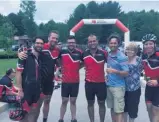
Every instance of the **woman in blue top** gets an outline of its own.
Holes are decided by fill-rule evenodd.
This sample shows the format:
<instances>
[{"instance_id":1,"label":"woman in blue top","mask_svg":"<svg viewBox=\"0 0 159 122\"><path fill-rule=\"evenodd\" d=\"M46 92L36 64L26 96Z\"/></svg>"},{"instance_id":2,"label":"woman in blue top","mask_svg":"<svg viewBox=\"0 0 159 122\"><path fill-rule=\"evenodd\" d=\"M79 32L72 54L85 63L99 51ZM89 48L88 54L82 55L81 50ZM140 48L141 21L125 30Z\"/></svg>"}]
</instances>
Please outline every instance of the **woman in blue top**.
<instances>
[{"instance_id":1,"label":"woman in blue top","mask_svg":"<svg viewBox=\"0 0 159 122\"><path fill-rule=\"evenodd\" d=\"M127 118L129 114L129 122L134 122L135 118L137 118L138 111L138 107L140 99L141 92L140 79L141 73L143 69L142 61L140 57L137 56L138 48L136 44L134 43L130 43L126 48L126 53L128 57L128 64L129 70L129 74L126 78L125 81L126 79L126 85L125 102L125 122L127 122Z\"/></svg>"}]
</instances>

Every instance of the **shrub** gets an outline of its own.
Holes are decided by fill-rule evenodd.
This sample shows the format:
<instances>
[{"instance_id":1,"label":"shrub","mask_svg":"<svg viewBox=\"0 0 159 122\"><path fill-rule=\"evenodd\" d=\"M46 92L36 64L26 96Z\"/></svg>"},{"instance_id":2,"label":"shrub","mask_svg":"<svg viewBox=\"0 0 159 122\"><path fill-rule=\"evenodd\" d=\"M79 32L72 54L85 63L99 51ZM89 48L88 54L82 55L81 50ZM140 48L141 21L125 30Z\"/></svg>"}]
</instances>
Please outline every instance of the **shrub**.
<instances>
[{"instance_id":1,"label":"shrub","mask_svg":"<svg viewBox=\"0 0 159 122\"><path fill-rule=\"evenodd\" d=\"M0 53L0 59L6 59L13 58L17 58L17 52L9 50L1 52Z\"/></svg>"}]
</instances>

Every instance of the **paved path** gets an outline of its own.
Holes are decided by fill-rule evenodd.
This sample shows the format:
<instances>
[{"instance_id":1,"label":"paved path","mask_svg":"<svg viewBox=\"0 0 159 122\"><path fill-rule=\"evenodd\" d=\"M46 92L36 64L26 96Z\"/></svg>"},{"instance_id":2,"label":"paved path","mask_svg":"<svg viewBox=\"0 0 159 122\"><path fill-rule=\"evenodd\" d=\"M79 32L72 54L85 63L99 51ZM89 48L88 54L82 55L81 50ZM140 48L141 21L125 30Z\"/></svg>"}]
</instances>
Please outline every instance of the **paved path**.
<instances>
[{"instance_id":1,"label":"paved path","mask_svg":"<svg viewBox=\"0 0 159 122\"><path fill-rule=\"evenodd\" d=\"M77 116L78 122L89 122L89 120L87 110L87 105L85 96L84 85L84 71L82 70L80 71L81 77L81 82L80 87L79 94L77 102ZM59 116L60 111L59 110L61 102L60 92L60 88L53 93L53 96L51 102L51 107L48 119L48 122L58 122ZM149 122L148 117L148 116L145 105L144 100L144 88L142 88L142 94L140 102L139 110L139 114L137 119L136 122ZM12 122L8 117L8 113L6 112L5 112L0 115L0 122ZM70 122L70 118L71 118L69 106L68 104L68 109L66 114L65 117L65 122ZM95 112L95 122L99 122L98 109L97 103L96 101ZM109 109L107 109L106 114L106 118L105 122L111 122L110 113ZM41 113L38 122L42 122L42 111Z\"/></svg>"}]
</instances>

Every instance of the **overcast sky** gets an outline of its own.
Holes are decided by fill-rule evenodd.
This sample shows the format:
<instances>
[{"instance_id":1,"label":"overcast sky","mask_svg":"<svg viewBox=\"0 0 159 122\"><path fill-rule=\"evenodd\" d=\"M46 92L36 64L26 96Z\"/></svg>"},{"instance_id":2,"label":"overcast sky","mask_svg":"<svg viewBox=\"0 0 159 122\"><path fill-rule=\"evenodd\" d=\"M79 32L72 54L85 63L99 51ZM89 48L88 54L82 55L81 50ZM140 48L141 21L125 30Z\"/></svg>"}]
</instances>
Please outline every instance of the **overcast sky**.
<instances>
[{"instance_id":1,"label":"overcast sky","mask_svg":"<svg viewBox=\"0 0 159 122\"><path fill-rule=\"evenodd\" d=\"M51 19L55 20L57 22L63 22L69 18L69 16L77 6L81 3L87 4L90 1L86 0L44 0L35 0L37 1L36 3L37 11L35 15L35 20L38 24L41 22L46 22ZM153 9L156 11L159 11L159 1L148 1L140 0L133 1L129 0L123 1L125 0L119 1L121 0L117 0L120 4L122 8L123 11L127 12L132 10L135 11L140 11L144 9L147 11ZM7 15L12 12L17 13L19 10L20 0L0 0L0 13L4 15ZM100 0L95 1L99 3L103 2ZM104 0L106 1L108 0Z\"/></svg>"}]
</instances>

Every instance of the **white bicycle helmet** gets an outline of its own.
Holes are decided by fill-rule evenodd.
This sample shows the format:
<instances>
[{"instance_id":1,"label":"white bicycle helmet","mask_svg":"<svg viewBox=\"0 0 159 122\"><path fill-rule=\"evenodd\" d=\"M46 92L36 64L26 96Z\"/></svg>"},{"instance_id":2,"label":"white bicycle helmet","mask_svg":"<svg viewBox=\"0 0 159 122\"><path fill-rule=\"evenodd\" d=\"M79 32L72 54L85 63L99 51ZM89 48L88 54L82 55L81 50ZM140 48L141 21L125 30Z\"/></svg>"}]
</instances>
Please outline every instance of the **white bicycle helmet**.
<instances>
[{"instance_id":1,"label":"white bicycle helmet","mask_svg":"<svg viewBox=\"0 0 159 122\"><path fill-rule=\"evenodd\" d=\"M157 40L157 37L153 34L145 34L147 35L143 36L142 41L144 43L148 41L153 41L155 44Z\"/></svg>"}]
</instances>

